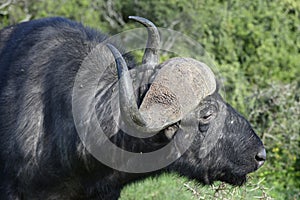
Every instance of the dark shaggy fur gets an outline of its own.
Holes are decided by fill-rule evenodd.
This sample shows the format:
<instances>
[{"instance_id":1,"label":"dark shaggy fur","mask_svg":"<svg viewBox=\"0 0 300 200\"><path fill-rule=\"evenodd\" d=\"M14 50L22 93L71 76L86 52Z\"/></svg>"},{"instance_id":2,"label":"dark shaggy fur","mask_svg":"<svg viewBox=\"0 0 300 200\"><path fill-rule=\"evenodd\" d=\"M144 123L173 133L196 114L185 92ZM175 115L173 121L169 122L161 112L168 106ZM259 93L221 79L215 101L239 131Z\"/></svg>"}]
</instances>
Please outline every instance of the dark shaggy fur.
<instances>
[{"instance_id":1,"label":"dark shaggy fur","mask_svg":"<svg viewBox=\"0 0 300 200\"><path fill-rule=\"evenodd\" d=\"M77 134L72 115L72 90L76 74L83 60L94 47L105 39L104 35L80 24L63 18L47 18L23 23L1 30L0 37L0 199L11 199L15 200L28 199L32 200L45 199L117 199L123 186L131 182L166 171L173 171L205 184L210 184L217 179L236 185L241 185L246 179L247 174L257 169L256 154L264 147L246 119L241 116L216 93L206 98L194 112L198 122L195 128L196 136L190 148L174 163L159 171L145 174L133 174L121 172L107 167L95 159L86 151ZM109 101L111 93L117 81L115 67L111 66L111 70L106 71L105 79L101 80L105 88L100 88L96 97L98 101L97 108L99 121L106 129L106 134L111 135L111 141L122 148L135 152L148 152L158 149L167 144L170 140L163 131L150 138L144 139L135 138L117 130L112 118L112 112L109 108ZM221 136L212 150L204 158L200 157L200 148L205 137L215 131L220 131ZM178 129L177 134L185 127L191 124L183 122L175 125ZM225 122L219 130L220 124L225 117Z\"/></svg>"}]
</instances>

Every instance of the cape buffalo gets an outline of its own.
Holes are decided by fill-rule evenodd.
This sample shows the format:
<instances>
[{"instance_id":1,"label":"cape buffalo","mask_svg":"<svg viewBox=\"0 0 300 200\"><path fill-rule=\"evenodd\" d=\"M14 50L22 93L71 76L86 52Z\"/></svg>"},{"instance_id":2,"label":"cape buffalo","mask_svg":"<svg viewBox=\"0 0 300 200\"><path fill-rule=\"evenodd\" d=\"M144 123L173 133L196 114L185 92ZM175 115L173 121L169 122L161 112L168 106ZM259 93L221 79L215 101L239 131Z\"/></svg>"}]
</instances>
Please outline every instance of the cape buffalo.
<instances>
[{"instance_id":1,"label":"cape buffalo","mask_svg":"<svg viewBox=\"0 0 300 200\"><path fill-rule=\"evenodd\" d=\"M117 199L124 185L143 178L160 174L162 172L174 172L205 184L210 184L218 180L235 185L242 185L246 180L246 175L262 166L266 158L266 152L262 143L247 120L220 97L215 76L207 65L191 58L172 58L162 63L158 63L158 53L160 37L159 32L153 23L146 19L139 17L129 17L143 24L148 29L148 39L141 67L136 65L132 55L122 53L122 47L113 42L104 42L107 38L104 34L73 21L58 17L30 21L4 28L0 33L0 199L11 199L15 200L26 199L34 200L47 199ZM93 72L93 66L101 66L103 73L99 78L95 94L91 95L79 95L74 100L74 88L81 66L86 66ZM82 135L95 143L88 145L78 131L82 124L89 125L94 112L76 113L80 120L75 119L73 111L79 108L75 104L95 110L96 115L103 132L87 131ZM109 150L101 150L100 161L91 151L106 144L105 142L111 142L125 153L131 152L142 157L125 157ZM166 155L148 163L138 161L151 153L168 146L174 140ZM112 95L118 90L118 113L112 109ZM142 170L166 161L171 157L172 162L155 170ZM97 135L106 135L109 141L97 141ZM89 81L83 83L80 91L85 92ZM105 59L114 61L104 69ZM113 165L101 162L102 157L107 158ZM95 99L95 104L89 105L88 98ZM97 53L93 53L100 46Z\"/></svg>"}]
</instances>

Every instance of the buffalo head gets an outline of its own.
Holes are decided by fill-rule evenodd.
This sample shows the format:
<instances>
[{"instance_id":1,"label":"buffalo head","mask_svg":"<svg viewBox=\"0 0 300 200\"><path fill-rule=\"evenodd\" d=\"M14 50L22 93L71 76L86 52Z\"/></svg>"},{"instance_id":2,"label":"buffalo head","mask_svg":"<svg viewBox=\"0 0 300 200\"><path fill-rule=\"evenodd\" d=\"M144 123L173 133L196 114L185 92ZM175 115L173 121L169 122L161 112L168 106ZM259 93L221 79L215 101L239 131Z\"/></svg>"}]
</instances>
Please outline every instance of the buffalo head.
<instances>
[{"instance_id":1,"label":"buffalo head","mask_svg":"<svg viewBox=\"0 0 300 200\"><path fill-rule=\"evenodd\" d=\"M193 135L193 141L185 152L174 163L167 167L167 170L179 172L180 174L200 181L206 184L209 184L216 180L224 181L235 185L240 185L245 182L247 174L261 167L266 159L266 152L261 141L254 131L249 122L227 103L222 98L218 92L217 85L214 74L207 65L191 58L172 58L160 64L158 62L158 52L160 39L158 30L153 23L146 19L139 17L130 17L146 26L148 31L148 40L142 63L143 71L143 79L139 92L138 103L137 103L133 82L125 61L121 54L113 45L107 44L115 59L119 81L119 99L121 115L122 120L135 132L138 132L143 134L164 133L168 139L172 139L176 134L183 133L182 142L191 135ZM144 84L150 82L152 84Z\"/></svg>"}]
</instances>

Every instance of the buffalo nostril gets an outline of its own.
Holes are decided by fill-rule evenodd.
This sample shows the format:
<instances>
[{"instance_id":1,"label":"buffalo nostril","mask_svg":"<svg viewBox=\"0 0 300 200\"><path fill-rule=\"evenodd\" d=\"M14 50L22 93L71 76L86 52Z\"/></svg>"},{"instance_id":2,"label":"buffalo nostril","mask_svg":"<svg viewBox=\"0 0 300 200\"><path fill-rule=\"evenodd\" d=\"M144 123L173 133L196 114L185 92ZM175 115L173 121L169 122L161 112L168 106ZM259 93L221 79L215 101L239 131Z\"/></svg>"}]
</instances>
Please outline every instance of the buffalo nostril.
<instances>
[{"instance_id":1,"label":"buffalo nostril","mask_svg":"<svg viewBox=\"0 0 300 200\"><path fill-rule=\"evenodd\" d=\"M266 159L266 152L265 148L262 148L257 154L255 157L255 161L256 160L258 164L258 168L260 168L264 163Z\"/></svg>"}]
</instances>

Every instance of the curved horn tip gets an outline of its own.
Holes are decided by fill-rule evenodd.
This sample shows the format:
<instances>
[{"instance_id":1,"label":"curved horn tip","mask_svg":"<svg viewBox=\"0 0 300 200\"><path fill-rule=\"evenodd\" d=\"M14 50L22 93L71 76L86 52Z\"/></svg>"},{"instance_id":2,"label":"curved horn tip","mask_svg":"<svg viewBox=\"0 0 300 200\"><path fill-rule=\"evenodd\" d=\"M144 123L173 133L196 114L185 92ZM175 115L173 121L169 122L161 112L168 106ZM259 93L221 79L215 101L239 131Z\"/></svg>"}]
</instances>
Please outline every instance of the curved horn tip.
<instances>
[{"instance_id":1,"label":"curved horn tip","mask_svg":"<svg viewBox=\"0 0 300 200\"><path fill-rule=\"evenodd\" d=\"M116 59L117 57L121 56L121 54L116 48L116 47L109 43L106 44L107 46L113 54Z\"/></svg>"},{"instance_id":2,"label":"curved horn tip","mask_svg":"<svg viewBox=\"0 0 300 200\"><path fill-rule=\"evenodd\" d=\"M127 18L132 19L138 22L139 22L148 27L154 27L155 25L149 20L145 18L137 16L130 16Z\"/></svg>"},{"instance_id":3,"label":"curved horn tip","mask_svg":"<svg viewBox=\"0 0 300 200\"><path fill-rule=\"evenodd\" d=\"M106 44L107 46L110 50L113 55L113 56L115 60L118 74L118 78L120 78L124 72L124 71L128 71L128 68L126 63L123 57L122 56L122 55L116 47L111 44L108 43Z\"/></svg>"},{"instance_id":4,"label":"curved horn tip","mask_svg":"<svg viewBox=\"0 0 300 200\"><path fill-rule=\"evenodd\" d=\"M142 24L147 28L148 34L148 38L146 48L144 54L142 63L144 64L148 64L147 63L154 67L157 63L158 64L159 57L158 56L158 51L160 44L160 36L159 31L155 24L153 23L149 20L145 18L137 16L129 16L129 19L132 19Z\"/></svg>"}]
</instances>

